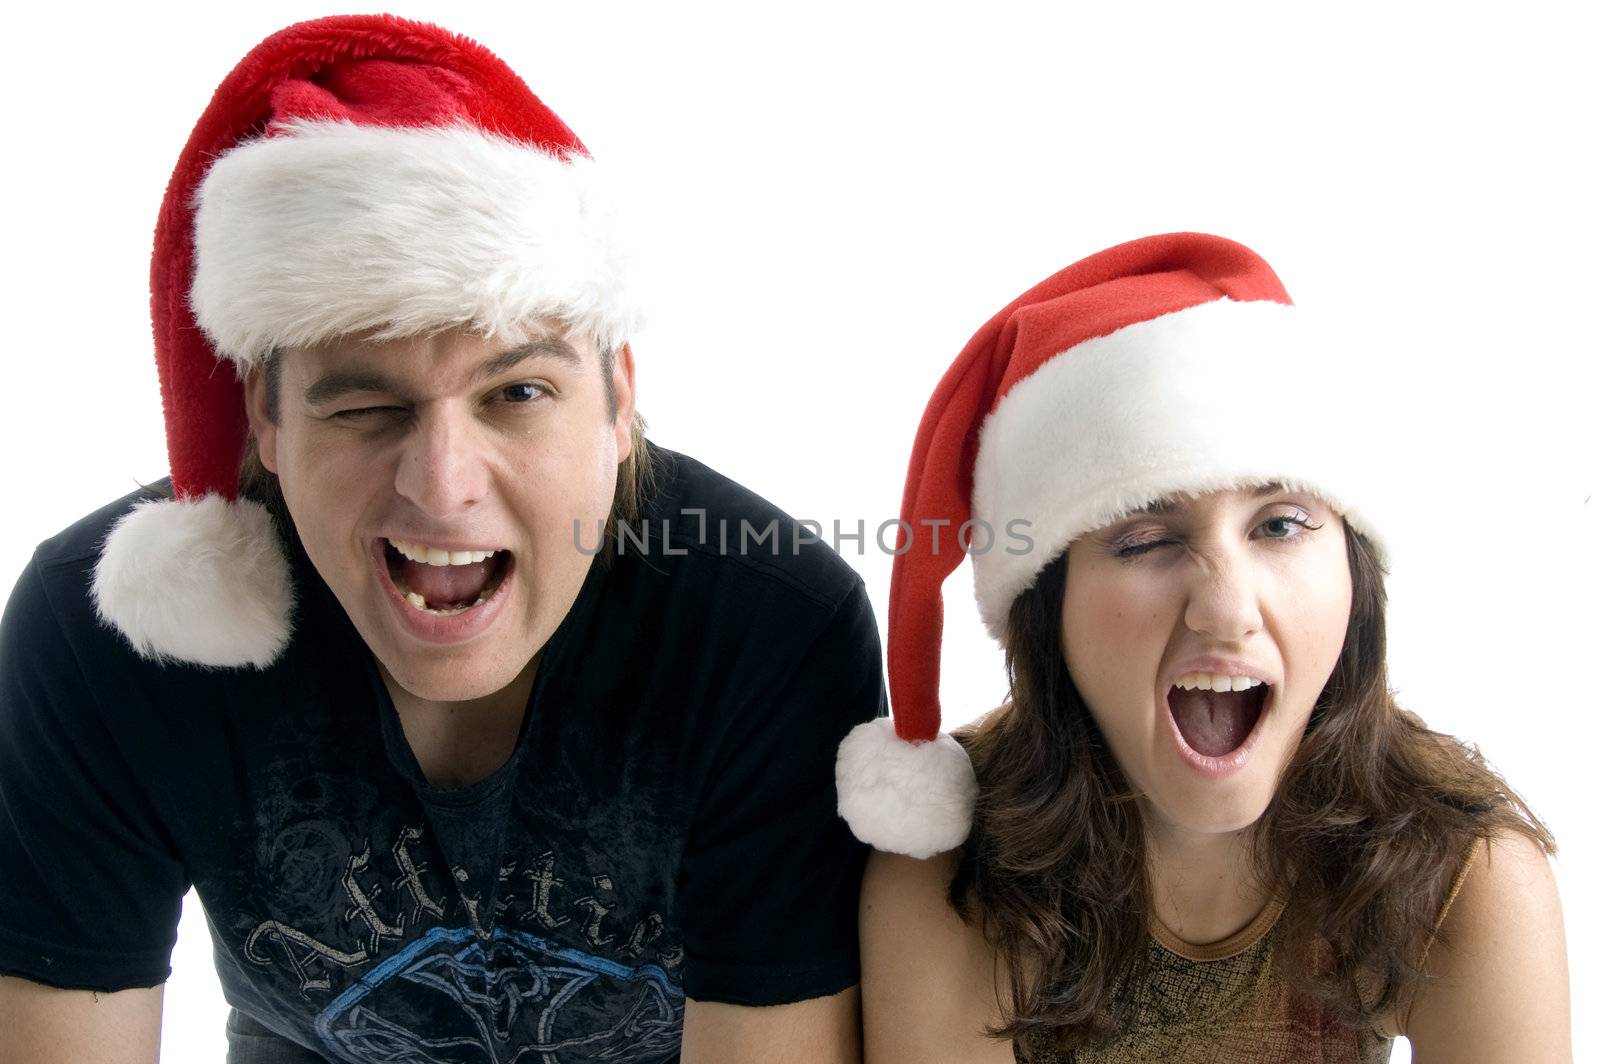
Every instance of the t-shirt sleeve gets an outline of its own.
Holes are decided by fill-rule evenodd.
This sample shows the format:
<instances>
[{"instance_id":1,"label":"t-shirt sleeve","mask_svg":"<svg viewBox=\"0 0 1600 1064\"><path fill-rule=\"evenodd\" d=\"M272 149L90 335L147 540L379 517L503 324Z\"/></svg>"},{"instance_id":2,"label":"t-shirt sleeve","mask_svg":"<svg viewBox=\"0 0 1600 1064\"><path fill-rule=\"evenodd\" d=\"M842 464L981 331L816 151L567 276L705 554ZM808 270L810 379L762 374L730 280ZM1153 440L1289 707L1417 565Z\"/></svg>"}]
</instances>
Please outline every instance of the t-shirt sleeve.
<instances>
[{"instance_id":1,"label":"t-shirt sleeve","mask_svg":"<svg viewBox=\"0 0 1600 1064\"><path fill-rule=\"evenodd\" d=\"M149 801L106 726L111 692L89 681L98 663L81 659L51 602L37 558L22 574L0 620L0 972L57 987L108 991L157 985L166 979L186 882L184 869L163 837Z\"/></svg>"},{"instance_id":2,"label":"t-shirt sleeve","mask_svg":"<svg viewBox=\"0 0 1600 1064\"><path fill-rule=\"evenodd\" d=\"M680 916L685 948L685 990L690 999L746 1005L781 1004L834 994L858 982L857 902L866 853L837 814L834 762L838 744L853 725L887 712L878 630L865 589L859 579L800 657L791 655L774 670L769 696L744 707L721 744L688 844L680 886Z\"/></svg>"}]
</instances>

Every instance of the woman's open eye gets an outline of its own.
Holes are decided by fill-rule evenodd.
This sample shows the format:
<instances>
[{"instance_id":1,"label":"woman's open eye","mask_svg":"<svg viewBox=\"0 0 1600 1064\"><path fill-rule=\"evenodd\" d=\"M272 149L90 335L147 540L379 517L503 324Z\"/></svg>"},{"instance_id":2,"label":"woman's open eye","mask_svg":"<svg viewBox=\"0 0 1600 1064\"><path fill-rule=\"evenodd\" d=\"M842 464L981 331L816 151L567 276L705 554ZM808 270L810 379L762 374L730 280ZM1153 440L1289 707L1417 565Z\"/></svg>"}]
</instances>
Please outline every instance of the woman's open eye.
<instances>
[{"instance_id":1,"label":"woman's open eye","mask_svg":"<svg viewBox=\"0 0 1600 1064\"><path fill-rule=\"evenodd\" d=\"M1297 510L1292 513L1279 514L1268 518L1258 528L1266 532L1264 538L1269 539L1284 540L1296 538L1308 531L1314 531L1323 526L1319 524L1313 524L1308 516L1302 511Z\"/></svg>"}]
</instances>

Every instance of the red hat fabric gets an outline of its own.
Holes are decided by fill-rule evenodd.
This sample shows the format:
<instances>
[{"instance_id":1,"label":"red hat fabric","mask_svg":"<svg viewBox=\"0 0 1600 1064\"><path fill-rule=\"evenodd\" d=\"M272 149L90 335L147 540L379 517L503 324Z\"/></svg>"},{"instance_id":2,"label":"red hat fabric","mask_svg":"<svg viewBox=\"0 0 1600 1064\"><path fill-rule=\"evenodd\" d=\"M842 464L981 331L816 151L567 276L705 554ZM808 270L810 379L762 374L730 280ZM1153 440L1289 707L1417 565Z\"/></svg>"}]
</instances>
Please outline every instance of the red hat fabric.
<instances>
[{"instance_id":1,"label":"red hat fabric","mask_svg":"<svg viewBox=\"0 0 1600 1064\"><path fill-rule=\"evenodd\" d=\"M1169 494L1277 482L1317 492L1383 549L1374 531L1346 494L1360 479L1341 443L1322 433L1262 433L1259 421L1240 411L1298 410L1333 400L1309 335L1276 275L1262 259L1240 244L1205 234L1179 233L1131 241L1071 265L1018 297L979 330L941 380L925 411L913 448L901 509L901 539L891 582L888 659L893 718L858 726L841 747L838 765L840 809L858 836L881 849L923 857L959 846L968 833L976 785L963 750L940 731L939 676L943 582L967 555L953 534L966 526L981 617L993 636L1002 636L1010 605L1074 539ZM938 522L947 533L937 540L927 532Z\"/></svg>"},{"instance_id":2,"label":"red hat fabric","mask_svg":"<svg viewBox=\"0 0 1600 1064\"><path fill-rule=\"evenodd\" d=\"M96 571L94 591L99 613L147 657L214 666L267 666L289 640L292 597L287 568L264 510L238 495L237 475L248 434L241 380L274 347L307 346L355 333L380 341L464 325L511 344L529 339L545 320L586 332L605 348L621 344L639 324L599 176L582 143L503 62L477 43L427 24L378 15L327 17L282 29L252 50L220 85L181 154L158 217L151 273L152 317L175 499L136 506L111 532Z\"/></svg>"}]
</instances>

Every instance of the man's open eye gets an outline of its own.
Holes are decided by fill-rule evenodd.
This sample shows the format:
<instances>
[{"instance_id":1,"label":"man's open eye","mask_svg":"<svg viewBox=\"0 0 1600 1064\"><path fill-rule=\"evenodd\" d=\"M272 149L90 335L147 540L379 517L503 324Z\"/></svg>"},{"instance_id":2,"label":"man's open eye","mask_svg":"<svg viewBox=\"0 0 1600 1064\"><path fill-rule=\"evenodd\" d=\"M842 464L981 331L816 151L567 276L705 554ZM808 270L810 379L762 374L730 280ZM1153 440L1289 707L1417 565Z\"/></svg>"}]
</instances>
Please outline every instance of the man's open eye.
<instances>
[{"instance_id":1,"label":"man's open eye","mask_svg":"<svg viewBox=\"0 0 1600 1064\"><path fill-rule=\"evenodd\" d=\"M500 392L501 397L508 402L515 404L528 403L548 393L544 387L534 382L522 382L503 387Z\"/></svg>"}]
</instances>

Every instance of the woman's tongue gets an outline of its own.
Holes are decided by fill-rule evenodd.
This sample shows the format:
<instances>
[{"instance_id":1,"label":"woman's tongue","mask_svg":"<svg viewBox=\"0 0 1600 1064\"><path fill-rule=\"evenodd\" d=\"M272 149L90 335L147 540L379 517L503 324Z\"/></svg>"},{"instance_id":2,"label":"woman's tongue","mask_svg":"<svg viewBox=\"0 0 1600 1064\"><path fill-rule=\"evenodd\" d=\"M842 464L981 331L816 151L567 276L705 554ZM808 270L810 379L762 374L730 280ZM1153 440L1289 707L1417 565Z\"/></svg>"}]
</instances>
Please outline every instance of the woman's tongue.
<instances>
[{"instance_id":1,"label":"woman's tongue","mask_svg":"<svg viewBox=\"0 0 1600 1064\"><path fill-rule=\"evenodd\" d=\"M1238 748L1246 739L1259 713L1250 712L1249 692L1219 692L1174 688L1169 691L1168 699L1174 719L1186 743L1196 752L1209 757L1223 756Z\"/></svg>"},{"instance_id":2,"label":"woman's tongue","mask_svg":"<svg viewBox=\"0 0 1600 1064\"><path fill-rule=\"evenodd\" d=\"M434 566L405 559L400 563L401 589L421 595L429 608L440 609L473 603L488 583L496 559L492 557L481 562L462 565Z\"/></svg>"}]
</instances>

